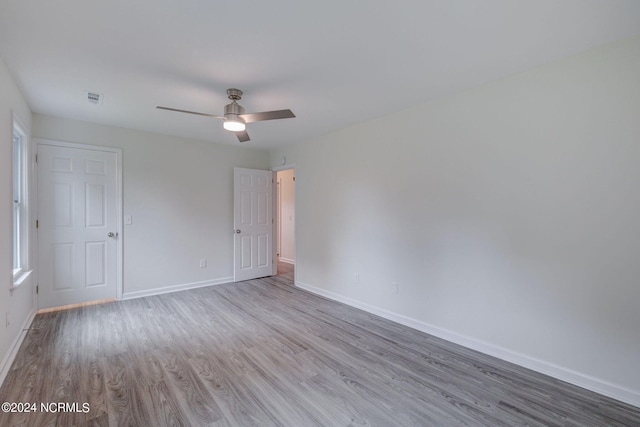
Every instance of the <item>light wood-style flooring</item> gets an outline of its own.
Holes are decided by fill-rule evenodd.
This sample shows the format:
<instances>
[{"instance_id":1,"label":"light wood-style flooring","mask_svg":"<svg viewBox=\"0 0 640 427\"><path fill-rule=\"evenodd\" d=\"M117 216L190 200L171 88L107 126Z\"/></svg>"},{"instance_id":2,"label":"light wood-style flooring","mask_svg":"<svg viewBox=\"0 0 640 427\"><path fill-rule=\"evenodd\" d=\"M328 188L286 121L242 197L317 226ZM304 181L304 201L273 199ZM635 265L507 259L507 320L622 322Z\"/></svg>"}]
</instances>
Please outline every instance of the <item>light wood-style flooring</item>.
<instances>
[{"instance_id":1,"label":"light wood-style flooring","mask_svg":"<svg viewBox=\"0 0 640 427\"><path fill-rule=\"evenodd\" d=\"M639 409L470 350L293 287L286 275L37 315L0 392L0 400L12 402L57 402L89 404L89 412L0 413L0 426L134 426L138 427L187 426L508 426L640 426Z\"/></svg>"},{"instance_id":2,"label":"light wood-style flooring","mask_svg":"<svg viewBox=\"0 0 640 427\"><path fill-rule=\"evenodd\" d=\"M278 260L277 269L277 274L279 278L281 283L293 285L294 283L294 273L295 267L291 264L279 261Z\"/></svg>"}]
</instances>

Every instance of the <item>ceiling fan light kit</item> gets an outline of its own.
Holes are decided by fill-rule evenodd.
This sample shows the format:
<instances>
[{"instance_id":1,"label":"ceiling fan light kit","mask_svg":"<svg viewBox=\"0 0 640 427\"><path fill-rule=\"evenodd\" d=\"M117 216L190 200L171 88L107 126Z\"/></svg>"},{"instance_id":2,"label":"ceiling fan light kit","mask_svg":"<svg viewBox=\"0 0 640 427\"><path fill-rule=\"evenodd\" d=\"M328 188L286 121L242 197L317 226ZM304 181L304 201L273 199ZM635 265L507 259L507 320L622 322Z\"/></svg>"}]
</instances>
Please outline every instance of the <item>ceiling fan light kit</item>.
<instances>
[{"instance_id":1,"label":"ceiling fan light kit","mask_svg":"<svg viewBox=\"0 0 640 427\"><path fill-rule=\"evenodd\" d=\"M241 99L243 92L235 88L230 88L227 91L228 98L233 102L224 106L224 116L220 116L166 107L158 106L156 108L161 109L222 119L224 119L223 126L225 130L236 132L237 139L241 142L249 141L250 139L246 130L246 124L259 121L289 118L294 118L296 117L290 109L253 113L245 113L245 109L236 102Z\"/></svg>"},{"instance_id":2,"label":"ceiling fan light kit","mask_svg":"<svg viewBox=\"0 0 640 427\"><path fill-rule=\"evenodd\" d=\"M234 132L243 131L246 129L246 124L240 120L238 119L226 119L223 124L224 129L230 131Z\"/></svg>"}]
</instances>

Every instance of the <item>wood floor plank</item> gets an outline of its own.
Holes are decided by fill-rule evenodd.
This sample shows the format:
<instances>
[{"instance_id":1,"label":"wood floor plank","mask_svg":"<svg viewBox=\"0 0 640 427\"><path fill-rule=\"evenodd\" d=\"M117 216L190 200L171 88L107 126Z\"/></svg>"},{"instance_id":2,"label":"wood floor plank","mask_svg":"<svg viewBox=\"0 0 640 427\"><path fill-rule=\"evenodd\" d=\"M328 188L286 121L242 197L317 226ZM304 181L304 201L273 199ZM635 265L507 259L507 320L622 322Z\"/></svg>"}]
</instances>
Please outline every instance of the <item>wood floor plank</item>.
<instances>
[{"instance_id":1,"label":"wood floor plank","mask_svg":"<svg viewBox=\"0 0 640 427\"><path fill-rule=\"evenodd\" d=\"M180 405L171 388L167 386L163 380L159 382L148 386L147 390L149 394L149 399L151 403L150 417L147 421L147 425L160 426L182 427L192 425L187 421L188 417Z\"/></svg>"},{"instance_id":2,"label":"wood floor plank","mask_svg":"<svg viewBox=\"0 0 640 427\"><path fill-rule=\"evenodd\" d=\"M167 383L172 385L173 393L182 408L194 425L207 425L211 424L222 417L222 412L213 398L206 388L201 380L181 351L169 347L165 347L156 351L156 355L162 362L164 368L167 373Z\"/></svg>"},{"instance_id":3,"label":"wood floor plank","mask_svg":"<svg viewBox=\"0 0 640 427\"><path fill-rule=\"evenodd\" d=\"M293 426L347 426L352 425L429 426L640 426L640 409L403 326L293 287L292 265L280 276L42 314L36 317L0 390L0 401L89 403L90 412L0 413L0 426L250 426L272 425Z\"/></svg>"},{"instance_id":4,"label":"wood floor plank","mask_svg":"<svg viewBox=\"0 0 640 427\"><path fill-rule=\"evenodd\" d=\"M130 427L145 425L151 417L149 413L149 405L147 401L149 396L145 389L143 384L139 383L132 367L131 367L127 358L119 354L115 354L101 359L104 365L105 377L105 386L107 397L107 407L110 426L117 426Z\"/></svg>"}]
</instances>

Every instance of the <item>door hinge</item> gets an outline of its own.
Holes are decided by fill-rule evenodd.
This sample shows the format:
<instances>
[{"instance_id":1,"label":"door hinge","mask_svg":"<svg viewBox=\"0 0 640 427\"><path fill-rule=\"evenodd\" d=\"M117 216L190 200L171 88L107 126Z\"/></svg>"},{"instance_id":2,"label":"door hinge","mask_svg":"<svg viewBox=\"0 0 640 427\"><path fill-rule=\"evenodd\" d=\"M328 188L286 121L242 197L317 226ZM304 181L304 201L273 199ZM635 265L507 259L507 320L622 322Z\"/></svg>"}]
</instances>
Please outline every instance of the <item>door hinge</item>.
<instances>
[{"instance_id":1,"label":"door hinge","mask_svg":"<svg viewBox=\"0 0 640 427\"><path fill-rule=\"evenodd\" d=\"M36 220L36 228L39 228L39 222L40 221Z\"/></svg>"},{"instance_id":2,"label":"door hinge","mask_svg":"<svg viewBox=\"0 0 640 427\"><path fill-rule=\"evenodd\" d=\"M39 285L37 285L36 288L36 294L39 294Z\"/></svg>"},{"instance_id":3,"label":"door hinge","mask_svg":"<svg viewBox=\"0 0 640 427\"><path fill-rule=\"evenodd\" d=\"M293 180L295 183L295 177L294 175Z\"/></svg>"},{"instance_id":4,"label":"door hinge","mask_svg":"<svg viewBox=\"0 0 640 427\"><path fill-rule=\"evenodd\" d=\"M38 161L38 156L36 153L35 158L35 163L39 162Z\"/></svg>"}]
</instances>

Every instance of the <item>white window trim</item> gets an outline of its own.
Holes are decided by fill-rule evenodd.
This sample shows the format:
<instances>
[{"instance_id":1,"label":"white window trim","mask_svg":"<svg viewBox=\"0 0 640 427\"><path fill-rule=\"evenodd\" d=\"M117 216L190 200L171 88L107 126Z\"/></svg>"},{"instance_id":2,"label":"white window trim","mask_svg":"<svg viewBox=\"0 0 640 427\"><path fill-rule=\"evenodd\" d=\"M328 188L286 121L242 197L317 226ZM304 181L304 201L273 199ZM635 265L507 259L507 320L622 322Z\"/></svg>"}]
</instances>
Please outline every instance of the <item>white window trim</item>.
<instances>
[{"instance_id":1,"label":"white window trim","mask_svg":"<svg viewBox=\"0 0 640 427\"><path fill-rule=\"evenodd\" d=\"M19 242L20 264L17 268L13 268L13 282L11 288L13 290L22 284L31 275L30 237L31 233L30 226L31 212L29 200L31 180L31 170L30 157L31 153L30 144L31 138L24 123L16 113L12 112L13 117L12 138L12 151L13 149L13 137L14 133L18 133L21 137L21 145L20 172L21 176L20 201L20 237ZM12 197L14 195L12 190Z\"/></svg>"}]
</instances>

